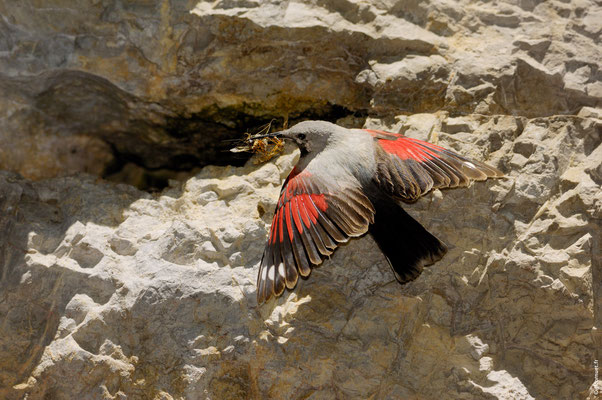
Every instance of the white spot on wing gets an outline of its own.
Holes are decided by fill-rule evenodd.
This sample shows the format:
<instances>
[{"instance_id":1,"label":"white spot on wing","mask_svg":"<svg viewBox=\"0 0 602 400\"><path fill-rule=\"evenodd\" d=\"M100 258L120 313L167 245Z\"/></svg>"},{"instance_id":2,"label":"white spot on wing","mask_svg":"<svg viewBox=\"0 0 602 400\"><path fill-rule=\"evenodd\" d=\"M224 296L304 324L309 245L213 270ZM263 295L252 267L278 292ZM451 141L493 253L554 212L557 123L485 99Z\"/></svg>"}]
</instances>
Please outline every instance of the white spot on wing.
<instances>
[{"instance_id":1,"label":"white spot on wing","mask_svg":"<svg viewBox=\"0 0 602 400\"><path fill-rule=\"evenodd\" d=\"M476 167L473 163L466 161L465 160L464 164L471 168L476 169Z\"/></svg>"},{"instance_id":2,"label":"white spot on wing","mask_svg":"<svg viewBox=\"0 0 602 400\"><path fill-rule=\"evenodd\" d=\"M272 282L274 280L275 276L275 266L272 265L269 270L268 273L269 278Z\"/></svg>"},{"instance_id":3,"label":"white spot on wing","mask_svg":"<svg viewBox=\"0 0 602 400\"><path fill-rule=\"evenodd\" d=\"M285 271L283 263L280 263L278 267L278 271L280 275L284 278L285 278Z\"/></svg>"}]
</instances>

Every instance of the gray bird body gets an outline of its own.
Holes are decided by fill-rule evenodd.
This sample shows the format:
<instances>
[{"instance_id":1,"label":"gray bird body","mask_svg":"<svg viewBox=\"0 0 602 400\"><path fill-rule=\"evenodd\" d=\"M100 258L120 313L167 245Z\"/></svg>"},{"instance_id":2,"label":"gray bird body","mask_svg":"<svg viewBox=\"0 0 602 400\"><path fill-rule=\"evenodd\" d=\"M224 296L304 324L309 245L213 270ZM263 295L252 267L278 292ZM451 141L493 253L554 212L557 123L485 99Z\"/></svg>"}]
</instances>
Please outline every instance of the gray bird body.
<instances>
[{"instance_id":1,"label":"gray bird body","mask_svg":"<svg viewBox=\"0 0 602 400\"><path fill-rule=\"evenodd\" d=\"M482 180L503 175L500 171L485 164L464 157L436 145L388 132L359 129L347 129L325 121L305 121L289 129L269 135L293 141L299 146L301 153L299 161L283 185L259 271L257 297L259 303L282 294L285 288L293 289L300 275L305 277L343 242L369 232L385 255L398 281L403 284L419 276L423 267L439 260L446 252L445 246L402 209L397 201L412 202L432 189L466 186L473 180Z\"/></svg>"},{"instance_id":2,"label":"gray bird body","mask_svg":"<svg viewBox=\"0 0 602 400\"><path fill-rule=\"evenodd\" d=\"M311 141L306 152L302 150L302 154L296 166L298 171L307 170L320 175L324 178L341 179L346 180L355 178L361 184L369 184L376 167L373 140L361 130L355 129L346 129L331 123L323 121L308 121L297 124L287 131L278 132L285 138L289 135L294 137L298 133L306 134L306 139ZM313 135L308 139L307 135Z\"/></svg>"}]
</instances>

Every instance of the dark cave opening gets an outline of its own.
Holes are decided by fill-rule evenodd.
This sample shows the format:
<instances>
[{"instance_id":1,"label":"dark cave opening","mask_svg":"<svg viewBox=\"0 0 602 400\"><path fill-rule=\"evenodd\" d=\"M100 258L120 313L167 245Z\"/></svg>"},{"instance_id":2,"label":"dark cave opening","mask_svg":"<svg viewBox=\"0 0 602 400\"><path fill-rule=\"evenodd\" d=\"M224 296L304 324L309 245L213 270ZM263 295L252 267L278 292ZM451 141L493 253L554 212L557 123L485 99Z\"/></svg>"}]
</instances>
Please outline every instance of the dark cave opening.
<instances>
[{"instance_id":1,"label":"dark cave opening","mask_svg":"<svg viewBox=\"0 0 602 400\"><path fill-rule=\"evenodd\" d=\"M169 139L161 143L142 143L136 146L125 147L108 139L114 155L114 160L104 171L102 178L113 182L129 184L147 192L159 192L168 186L170 180L184 180L198 173L200 169L209 165L242 167L251 157L252 153L234 153L229 150L236 145L237 141L243 139L246 132L255 134L271 123L273 130L281 130L286 122L289 127L301 121L318 119L333 122L346 117L365 118L368 114L364 110L354 111L338 105L327 104L321 107L290 113L288 118L272 115L255 116L232 109L213 109L206 112L185 116L167 116L163 125L153 125L153 130L159 130ZM142 125L148 121L140 121Z\"/></svg>"}]
</instances>

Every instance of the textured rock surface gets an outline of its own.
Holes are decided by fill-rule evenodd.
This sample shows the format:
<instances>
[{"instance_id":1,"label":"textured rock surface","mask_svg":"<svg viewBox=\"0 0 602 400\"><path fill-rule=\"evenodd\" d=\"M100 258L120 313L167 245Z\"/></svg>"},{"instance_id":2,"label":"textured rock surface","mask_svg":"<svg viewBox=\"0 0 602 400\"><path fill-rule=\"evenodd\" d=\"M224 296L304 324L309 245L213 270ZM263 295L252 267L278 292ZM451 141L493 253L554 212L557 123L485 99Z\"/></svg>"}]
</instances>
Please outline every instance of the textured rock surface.
<instances>
[{"instance_id":1,"label":"textured rock surface","mask_svg":"<svg viewBox=\"0 0 602 400\"><path fill-rule=\"evenodd\" d=\"M188 168L197 162L214 163L221 159L212 154L214 141L256 123L282 116L327 116L343 112L400 114L447 110L453 113L506 114L533 117L578 113L582 107L602 107L602 53L599 48L602 8L594 0L481 2L473 0L451 1L271 1L110 1L78 2L25 0L21 1L0 0L0 131L0 167L37 179L81 171L96 173L111 170L114 152L148 168ZM47 150L58 148L60 156L48 161ZM81 152L94 156L82 161ZM10 141L12 152L3 150Z\"/></svg>"},{"instance_id":2,"label":"textured rock surface","mask_svg":"<svg viewBox=\"0 0 602 400\"><path fill-rule=\"evenodd\" d=\"M398 117L390 126L379 120L367 120L366 127L404 128L407 134L435 141L469 155L487 160L507 172L509 178L475 185L467 189L434 193L407 209L451 247L446 257L409 285L399 287L371 238L357 239L341 249L294 292L258 309L255 300L255 275L280 184L294 163L294 154L283 156L277 162L243 168L208 167L194 177L153 197L125 185L106 184L84 176L31 183L8 173L1 174L2 208L9 217L2 220L2 274L0 366L3 397L100 398L267 398L369 398L436 398L444 391L447 398L583 398L593 380L592 368L600 337L594 329L600 314L600 267L602 152L599 120L568 116L531 119L509 116L450 118L443 114L418 114Z\"/></svg>"},{"instance_id":3,"label":"textured rock surface","mask_svg":"<svg viewBox=\"0 0 602 400\"><path fill-rule=\"evenodd\" d=\"M85 2L0 0L0 171L0 206L0 398L21 399L378 398L526 399L533 398L596 398L593 361L602 359L602 92L601 9L595 1L372 1L269 2L257 1L105 1ZM465 190L435 192L406 209L450 246L448 255L411 284L399 287L375 244L366 236L341 248L292 293L259 308L255 301L255 276L280 186L295 161L294 149L271 163L241 167L207 167L154 195L97 178L122 166L117 179L138 181L147 168L179 169L221 160L215 143L249 124L286 116L323 116L347 126L385 129L432 141L500 167L509 178L477 184Z\"/></svg>"}]
</instances>

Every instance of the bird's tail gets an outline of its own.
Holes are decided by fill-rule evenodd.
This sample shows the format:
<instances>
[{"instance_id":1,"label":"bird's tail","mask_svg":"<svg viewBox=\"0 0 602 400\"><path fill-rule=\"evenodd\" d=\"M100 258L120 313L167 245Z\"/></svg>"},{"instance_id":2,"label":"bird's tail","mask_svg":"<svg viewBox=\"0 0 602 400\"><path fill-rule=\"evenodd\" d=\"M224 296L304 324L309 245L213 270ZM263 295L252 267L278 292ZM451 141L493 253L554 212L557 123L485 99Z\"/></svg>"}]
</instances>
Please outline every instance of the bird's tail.
<instances>
[{"instance_id":1,"label":"bird's tail","mask_svg":"<svg viewBox=\"0 0 602 400\"><path fill-rule=\"evenodd\" d=\"M423 272L423 267L433 264L442 258L447 251L446 245L429 232L406 212L391 198L379 198L374 204L376 211L374 224L370 225L369 232L377 243L389 262L398 281L403 284L415 279Z\"/></svg>"}]
</instances>

